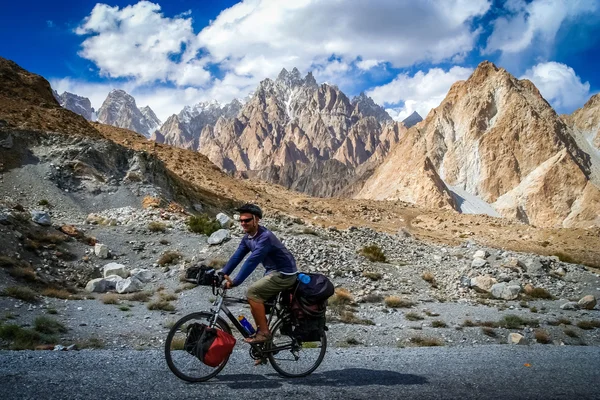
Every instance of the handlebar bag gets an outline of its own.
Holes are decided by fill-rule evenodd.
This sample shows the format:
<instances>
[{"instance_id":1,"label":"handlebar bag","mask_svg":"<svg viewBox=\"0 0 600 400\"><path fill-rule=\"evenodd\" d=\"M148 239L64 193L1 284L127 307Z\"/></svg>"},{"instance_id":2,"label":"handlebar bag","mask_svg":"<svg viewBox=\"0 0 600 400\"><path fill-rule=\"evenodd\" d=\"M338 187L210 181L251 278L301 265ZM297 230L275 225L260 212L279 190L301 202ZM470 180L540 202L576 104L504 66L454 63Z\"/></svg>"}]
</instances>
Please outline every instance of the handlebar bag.
<instances>
[{"instance_id":1,"label":"handlebar bag","mask_svg":"<svg viewBox=\"0 0 600 400\"><path fill-rule=\"evenodd\" d=\"M237 340L230 334L219 329L208 327L206 324L194 323L187 327L187 336L184 345L184 350L198 358L205 364L212 367L216 367L228 358L232 352Z\"/></svg>"},{"instance_id":2,"label":"handlebar bag","mask_svg":"<svg viewBox=\"0 0 600 400\"><path fill-rule=\"evenodd\" d=\"M215 269L205 265L201 264L187 268L185 272L185 280L199 285L208 286L212 285L215 273Z\"/></svg>"}]
</instances>

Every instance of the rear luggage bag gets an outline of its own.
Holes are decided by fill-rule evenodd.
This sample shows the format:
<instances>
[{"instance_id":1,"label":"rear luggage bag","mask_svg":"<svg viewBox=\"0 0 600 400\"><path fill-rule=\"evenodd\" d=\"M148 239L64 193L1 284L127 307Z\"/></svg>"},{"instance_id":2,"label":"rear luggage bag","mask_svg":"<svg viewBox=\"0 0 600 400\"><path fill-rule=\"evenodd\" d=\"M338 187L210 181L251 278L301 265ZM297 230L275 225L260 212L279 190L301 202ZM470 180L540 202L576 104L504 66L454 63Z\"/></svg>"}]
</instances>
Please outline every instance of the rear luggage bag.
<instances>
[{"instance_id":1,"label":"rear luggage bag","mask_svg":"<svg viewBox=\"0 0 600 400\"><path fill-rule=\"evenodd\" d=\"M297 287L295 295L300 297L307 304L319 304L324 302L334 294L334 284L324 275L316 273L309 273L307 274L310 278L310 282L306 283L298 281Z\"/></svg>"},{"instance_id":2,"label":"rear luggage bag","mask_svg":"<svg viewBox=\"0 0 600 400\"><path fill-rule=\"evenodd\" d=\"M187 327L187 336L184 345L184 350L198 358L205 364L212 367L216 367L229 357L233 350L236 340L232 335L219 329L211 328L204 324L194 323Z\"/></svg>"}]
</instances>

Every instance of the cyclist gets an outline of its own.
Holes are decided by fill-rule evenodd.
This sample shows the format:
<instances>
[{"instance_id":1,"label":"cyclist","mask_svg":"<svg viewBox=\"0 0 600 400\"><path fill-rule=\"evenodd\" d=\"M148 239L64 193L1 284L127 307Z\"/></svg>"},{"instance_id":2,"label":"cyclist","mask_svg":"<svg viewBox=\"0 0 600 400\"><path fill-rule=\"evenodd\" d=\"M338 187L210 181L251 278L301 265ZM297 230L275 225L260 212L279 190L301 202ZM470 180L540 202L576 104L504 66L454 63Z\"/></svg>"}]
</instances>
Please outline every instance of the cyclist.
<instances>
[{"instance_id":1,"label":"cyclist","mask_svg":"<svg viewBox=\"0 0 600 400\"><path fill-rule=\"evenodd\" d=\"M295 259L290 252L271 231L258 224L263 215L262 210L256 205L248 203L235 210L240 213L240 222L245 234L238 248L221 271L227 280L225 284L226 288L238 286L255 270L260 262L265 267L265 275L250 286L247 292L247 297L257 329L256 335L244 340L249 343L261 343L271 340L272 335L267 324L264 302L295 284L297 271ZM249 252L252 253L245 262L236 277L232 280L229 276Z\"/></svg>"}]
</instances>

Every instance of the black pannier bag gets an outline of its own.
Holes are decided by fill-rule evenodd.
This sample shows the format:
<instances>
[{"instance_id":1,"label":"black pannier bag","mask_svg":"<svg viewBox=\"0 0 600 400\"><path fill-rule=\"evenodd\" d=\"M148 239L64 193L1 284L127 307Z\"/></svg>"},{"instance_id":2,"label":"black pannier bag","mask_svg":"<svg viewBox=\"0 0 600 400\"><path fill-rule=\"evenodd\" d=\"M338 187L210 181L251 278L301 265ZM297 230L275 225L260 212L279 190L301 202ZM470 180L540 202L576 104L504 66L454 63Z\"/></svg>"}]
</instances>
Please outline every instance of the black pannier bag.
<instances>
[{"instance_id":1,"label":"black pannier bag","mask_svg":"<svg viewBox=\"0 0 600 400\"><path fill-rule=\"evenodd\" d=\"M185 279L186 281L194 283L198 285L211 286L215 275L215 269L210 267L203 264L192 266L186 269L185 274Z\"/></svg>"},{"instance_id":2,"label":"black pannier bag","mask_svg":"<svg viewBox=\"0 0 600 400\"><path fill-rule=\"evenodd\" d=\"M306 273L310 278L309 283L303 283L302 281L298 281L295 295L299 297L307 304L318 304L326 302L328 298L332 296L335 291L333 283L324 275L316 273Z\"/></svg>"},{"instance_id":3,"label":"black pannier bag","mask_svg":"<svg viewBox=\"0 0 600 400\"><path fill-rule=\"evenodd\" d=\"M184 350L196 357L205 364L214 367L220 365L223 361L229 357L233 350L236 340L232 335L219 329L211 328L204 324L196 323L192 323L187 328L187 336L184 345Z\"/></svg>"}]
</instances>

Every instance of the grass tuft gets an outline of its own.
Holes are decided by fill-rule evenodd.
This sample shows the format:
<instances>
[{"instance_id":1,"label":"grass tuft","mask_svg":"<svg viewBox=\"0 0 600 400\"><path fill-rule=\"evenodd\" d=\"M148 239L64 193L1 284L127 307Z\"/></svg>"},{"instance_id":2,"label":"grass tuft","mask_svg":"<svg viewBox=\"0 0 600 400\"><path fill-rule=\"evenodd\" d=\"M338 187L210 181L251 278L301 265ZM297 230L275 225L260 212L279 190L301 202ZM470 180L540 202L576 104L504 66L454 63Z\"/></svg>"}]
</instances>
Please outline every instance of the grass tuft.
<instances>
[{"instance_id":1,"label":"grass tuft","mask_svg":"<svg viewBox=\"0 0 600 400\"><path fill-rule=\"evenodd\" d=\"M383 276L384 275L378 272L377 272L366 271L362 273L362 276L369 279L373 281L378 281L382 279Z\"/></svg>"},{"instance_id":2,"label":"grass tuft","mask_svg":"<svg viewBox=\"0 0 600 400\"><path fill-rule=\"evenodd\" d=\"M347 289L343 288L337 288L333 296L329 298L328 303L331 306L342 306L350 304L354 302L354 299L351 293Z\"/></svg>"},{"instance_id":3,"label":"grass tuft","mask_svg":"<svg viewBox=\"0 0 600 400\"><path fill-rule=\"evenodd\" d=\"M552 299L555 297L545 289L543 288L535 288L528 294L531 298L546 299Z\"/></svg>"},{"instance_id":4,"label":"grass tuft","mask_svg":"<svg viewBox=\"0 0 600 400\"><path fill-rule=\"evenodd\" d=\"M374 293L370 293L363 298L363 302L368 303L378 303L382 301L383 300L383 296L379 294Z\"/></svg>"},{"instance_id":5,"label":"grass tuft","mask_svg":"<svg viewBox=\"0 0 600 400\"><path fill-rule=\"evenodd\" d=\"M564 331L565 334L566 335L573 338L579 338L579 334L573 329L569 328L565 329L564 329L563 333Z\"/></svg>"},{"instance_id":6,"label":"grass tuft","mask_svg":"<svg viewBox=\"0 0 600 400\"><path fill-rule=\"evenodd\" d=\"M148 224L148 230L155 233L160 232L162 233L166 232L167 227L166 224L158 221L153 221Z\"/></svg>"},{"instance_id":7,"label":"grass tuft","mask_svg":"<svg viewBox=\"0 0 600 400\"><path fill-rule=\"evenodd\" d=\"M208 236L220 229L221 229L220 223L206 214L201 214L197 216L191 216L186 222L190 231L196 233L204 234Z\"/></svg>"},{"instance_id":8,"label":"grass tuft","mask_svg":"<svg viewBox=\"0 0 600 400\"><path fill-rule=\"evenodd\" d=\"M41 293L43 296L61 299L71 299L73 295L68 291L64 289L50 288L45 288Z\"/></svg>"},{"instance_id":9,"label":"grass tuft","mask_svg":"<svg viewBox=\"0 0 600 400\"><path fill-rule=\"evenodd\" d=\"M363 247L358 253L365 257L370 261L375 262L386 262L387 260L381 248L374 244L367 246Z\"/></svg>"},{"instance_id":10,"label":"grass tuft","mask_svg":"<svg viewBox=\"0 0 600 400\"><path fill-rule=\"evenodd\" d=\"M437 328L447 328L447 324L444 321L440 320L436 320L432 321L432 327Z\"/></svg>"},{"instance_id":11,"label":"grass tuft","mask_svg":"<svg viewBox=\"0 0 600 400\"><path fill-rule=\"evenodd\" d=\"M396 296L387 296L384 301L387 307L392 308L409 308L414 306L415 304L413 301Z\"/></svg>"},{"instance_id":12,"label":"grass tuft","mask_svg":"<svg viewBox=\"0 0 600 400\"><path fill-rule=\"evenodd\" d=\"M108 294L104 294L101 298L101 301L105 304L119 304L119 297L117 294L113 293L106 293Z\"/></svg>"},{"instance_id":13,"label":"grass tuft","mask_svg":"<svg viewBox=\"0 0 600 400\"><path fill-rule=\"evenodd\" d=\"M144 302L148 302L152 296L153 295L151 292L145 291L140 291L142 292L137 292L130 294L127 296L127 300L131 301Z\"/></svg>"},{"instance_id":14,"label":"grass tuft","mask_svg":"<svg viewBox=\"0 0 600 400\"><path fill-rule=\"evenodd\" d=\"M600 321L598 320L582 320L577 323L577 326L582 329L587 330L595 329L596 328L600 328Z\"/></svg>"},{"instance_id":15,"label":"grass tuft","mask_svg":"<svg viewBox=\"0 0 600 400\"><path fill-rule=\"evenodd\" d=\"M487 336L494 338L495 338L498 336L496 332L493 328L484 326L485 327L481 327L482 333Z\"/></svg>"},{"instance_id":16,"label":"grass tuft","mask_svg":"<svg viewBox=\"0 0 600 400\"><path fill-rule=\"evenodd\" d=\"M40 316L35 319L34 323L34 327L35 331L45 334L52 334L63 333L67 332L67 328L61 323L57 321L50 317L44 316Z\"/></svg>"},{"instance_id":17,"label":"grass tuft","mask_svg":"<svg viewBox=\"0 0 600 400\"><path fill-rule=\"evenodd\" d=\"M6 296L11 297L25 301L30 302L35 302L37 299L37 294L31 289L27 287L21 286L14 286L5 288L3 294Z\"/></svg>"},{"instance_id":18,"label":"grass tuft","mask_svg":"<svg viewBox=\"0 0 600 400\"><path fill-rule=\"evenodd\" d=\"M444 344L440 339L436 338L425 337L419 336L414 336L409 339L410 343L418 347L428 347L443 346Z\"/></svg>"},{"instance_id":19,"label":"grass tuft","mask_svg":"<svg viewBox=\"0 0 600 400\"><path fill-rule=\"evenodd\" d=\"M534 336L537 342L543 344L548 344L552 342L552 341L549 334L544 330L538 329L537 331L536 329Z\"/></svg>"},{"instance_id":20,"label":"grass tuft","mask_svg":"<svg viewBox=\"0 0 600 400\"><path fill-rule=\"evenodd\" d=\"M157 263L161 266L169 265L170 264L174 264L181 259L182 255L180 253L173 251L168 251L161 255Z\"/></svg>"},{"instance_id":21,"label":"grass tuft","mask_svg":"<svg viewBox=\"0 0 600 400\"><path fill-rule=\"evenodd\" d=\"M404 313L404 317L408 320L413 321L423 320L425 318L419 314L415 312L409 312L405 314Z\"/></svg>"},{"instance_id":22,"label":"grass tuft","mask_svg":"<svg viewBox=\"0 0 600 400\"><path fill-rule=\"evenodd\" d=\"M148 304L147 308L150 310L175 311L175 306L174 306L170 303L169 302L160 300L161 301L156 301Z\"/></svg>"},{"instance_id":23,"label":"grass tuft","mask_svg":"<svg viewBox=\"0 0 600 400\"><path fill-rule=\"evenodd\" d=\"M375 324L372 320L366 319L361 319L356 316L354 312L348 311L341 311L339 320L344 323L350 324L367 325L375 325Z\"/></svg>"}]
</instances>

